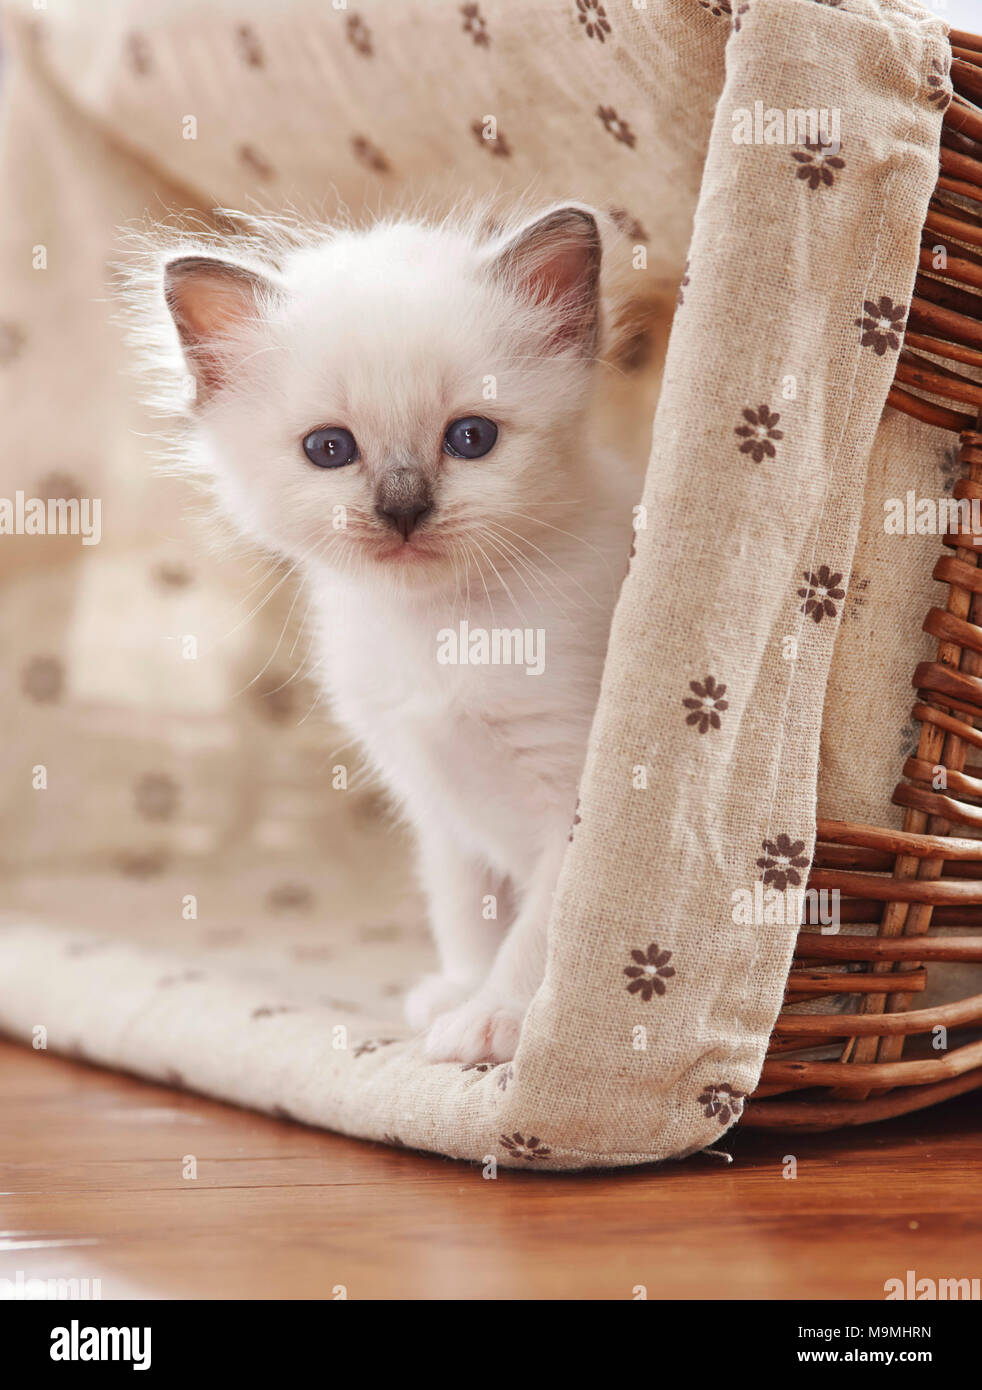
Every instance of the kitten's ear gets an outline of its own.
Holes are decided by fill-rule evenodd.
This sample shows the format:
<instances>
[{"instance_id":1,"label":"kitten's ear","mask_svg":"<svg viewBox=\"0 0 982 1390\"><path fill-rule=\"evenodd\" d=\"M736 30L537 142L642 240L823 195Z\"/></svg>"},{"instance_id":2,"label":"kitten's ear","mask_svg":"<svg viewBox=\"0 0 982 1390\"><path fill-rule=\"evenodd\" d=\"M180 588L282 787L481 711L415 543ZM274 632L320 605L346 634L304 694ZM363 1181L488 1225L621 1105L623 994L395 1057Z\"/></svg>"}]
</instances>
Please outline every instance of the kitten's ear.
<instances>
[{"instance_id":1,"label":"kitten's ear","mask_svg":"<svg viewBox=\"0 0 982 1390\"><path fill-rule=\"evenodd\" d=\"M599 276L602 252L601 237L596 218L588 208L575 205L564 205L536 218L494 249L490 263L491 272L506 279L527 299L559 311L562 320L549 342L557 348L575 346L585 353L592 353L596 347L599 329Z\"/></svg>"},{"instance_id":2,"label":"kitten's ear","mask_svg":"<svg viewBox=\"0 0 982 1390\"><path fill-rule=\"evenodd\" d=\"M225 385L234 373L238 346L242 355L248 326L264 316L264 309L277 294L273 280L237 264L201 256L184 256L167 263L164 270L164 297L179 335L186 359L197 381L199 399L205 399Z\"/></svg>"}]
</instances>

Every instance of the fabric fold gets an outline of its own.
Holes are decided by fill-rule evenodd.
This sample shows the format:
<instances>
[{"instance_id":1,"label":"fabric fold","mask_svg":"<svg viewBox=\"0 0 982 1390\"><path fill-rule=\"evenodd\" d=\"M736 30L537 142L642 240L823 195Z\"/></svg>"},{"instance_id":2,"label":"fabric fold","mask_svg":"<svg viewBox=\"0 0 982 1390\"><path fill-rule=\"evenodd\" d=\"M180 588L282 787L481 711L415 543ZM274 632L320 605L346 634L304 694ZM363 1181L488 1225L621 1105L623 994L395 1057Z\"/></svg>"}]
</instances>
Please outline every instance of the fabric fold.
<instances>
[{"instance_id":1,"label":"fabric fold","mask_svg":"<svg viewBox=\"0 0 982 1390\"><path fill-rule=\"evenodd\" d=\"M54 1049L347 1133L516 1167L583 1168L675 1158L707 1146L744 1113L783 997L798 920L756 920L758 897L781 900L806 882L813 844L820 734L839 627L848 616L872 455L911 295L925 210L934 184L948 54L942 25L909 0L726 0L626 7L597 29L597 7L558 0L445 8L384 0L339 15L297 0L276 16L230 0L201 19L185 7L120 5L103 27L74 5L30 28L20 12L1 175L8 206L31 206L50 232L8 227L0 254L12 462L4 478L10 489L60 463L40 402L63 387L80 402L80 441L119 519L105 546L40 571L27 553L5 582L28 616L6 634L19 663L6 696L24 748L6 757L16 786L47 761L53 790L12 796L20 873L0 941L0 1027L29 1042L40 1024ZM245 573L207 560L161 480L134 482L148 465L109 312L98 305L117 224L152 208L158 187L210 204L313 202L330 181L351 205L395 206L424 182L445 195L456 179L484 191L582 197L618 214L646 285L682 277L635 541L616 616L570 844L554 904L547 971L513 1063L475 1068L427 1064L399 1021L398 988L425 948L399 842L378 840L369 795L321 804L311 724L248 711L236 697L275 641L280 617L192 680L122 649L120 632L152 632L154 659L206 612L219 634ZM57 883L51 869L85 836L103 870L121 846L126 845L127 885L108 875ZM43 282L23 270L23 242L48 237L57 248ZM163 505L183 548L153 554L153 584L143 584ZM71 307L72 343L64 345L50 294ZM41 113L45 138L30 169L22 150ZM490 148L473 126L495 112L502 143Z\"/></svg>"}]
</instances>

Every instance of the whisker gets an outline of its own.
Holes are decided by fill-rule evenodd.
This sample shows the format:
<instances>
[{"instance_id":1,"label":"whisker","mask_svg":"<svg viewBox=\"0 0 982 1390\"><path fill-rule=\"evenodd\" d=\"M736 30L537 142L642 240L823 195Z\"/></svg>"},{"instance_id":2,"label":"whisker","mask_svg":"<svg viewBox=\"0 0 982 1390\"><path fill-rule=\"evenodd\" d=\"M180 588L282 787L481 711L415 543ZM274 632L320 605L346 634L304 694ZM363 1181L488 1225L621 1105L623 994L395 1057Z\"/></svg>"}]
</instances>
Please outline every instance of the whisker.
<instances>
[{"instance_id":1,"label":"whisker","mask_svg":"<svg viewBox=\"0 0 982 1390\"><path fill-rule=\"evenodd\" d=\"M501 574L494 562L484 551L482 547L475 537L475 543L490 565L496 577L510 599L513 606L524 624L528 625L527 619L521 607L518 603L510 587L507 582Z\"/></svg>"},{"instance_id":2,"label":"whisker","mask_svg":"<svg viewBox=\"0 0 982 1390\"><path fill-rule=\"evenodd\" d=\"M490 610L493 625L497 626L493 601L488 586L486 578L482 569L475 559L475 564L479 575L482 581ZM474 543L480 551L485 560L490 561L477 540L472 536Z\"/></svg>"},{"instance_id":3,"label":"whisker","mask_svg":"<svg viewBox=\"0 0 982 1390\"><path fill-rule=\"evenodd\" d=\"M233 693L233 698L240 696L260 679L276 657L281 645L302 590L298 585L283 623L275 647L260 670L239 690ZM299 558L276 587L277 588L293 573L300 564L319 554L323 554L334 537L330 533L321 543L313 547L304 555ZM290 654L295 648L300 635L299 630ZM260 606L264 606L268 598ZM309 602L304 617L309 608Z\"/></svg>"},{"instance_id":4,"label":"whisker","mask_svg":"<svg viewBox=\"0 0 982 1390\"><path fill-rule=\"evenodd\" d=\"M594 607L602 607L600 601L584 587L580 581L561 566L546 552L525 537L500 523L496 523L502 530L518 538L542 556L577 587Z\"/></svg>"},{"instance_id":5,"label":"whisker","mask_svg":"<svg viewBox=\"0 0 982 1390\"><path fill-rule=\"evenodd\" d=\"M609 557L595 545L582 537L558 527L539 518L533 517L517 509L496 508L496 512L505 515L515 516L547 528L576 541L594 552L603 561L609 572L610 566Z\"/></svg>"},{"instance_id":6,"label":"whisker","mask_svg":"<svg viewBox=\"0 0 982 1390\"><path fill-rule=\"evenodd\" d=\"M488 530L482 529L481 533L482 537L504 560L523 583L534 603L538 602L541 597L541 593L537 594L532 588L527 578L521 571L517 569L514 560L502 546L499 538L494 538Z\"/></svg>"},{"instance_id":7,"label":"whisker","mask_svg":"<svg viewBox=\"0 0 982 1390\"><path fill-rule=\"evenodd\" d=\"M529 570L540 582L540 594L544 597L548 597L544 586L548 585L552 593L559 602L565 617L571 616L565 605L569 597L552 578L538 565L529 557L524 555L514 543L505 537L494 532L499 545L507 547L510 552L522 561Z\"/></svg>"}]
</instances>

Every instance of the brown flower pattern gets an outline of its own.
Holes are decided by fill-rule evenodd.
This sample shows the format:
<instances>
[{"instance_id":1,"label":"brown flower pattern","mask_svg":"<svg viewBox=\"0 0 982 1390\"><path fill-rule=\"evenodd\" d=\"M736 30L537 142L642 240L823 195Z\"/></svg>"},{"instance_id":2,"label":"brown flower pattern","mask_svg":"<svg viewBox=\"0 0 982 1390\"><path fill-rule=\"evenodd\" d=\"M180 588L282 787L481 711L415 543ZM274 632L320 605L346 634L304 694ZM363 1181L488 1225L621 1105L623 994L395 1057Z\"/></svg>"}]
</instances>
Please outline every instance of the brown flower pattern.
<instances>
[{"instance_id":1,"label":"brown flower pattern","mask_svg":"<svg viewBox=\"0 0 982 1390\"><path fill-rule=\"evenodd\" d=\"M166 773L148 773L139 779L134 788L134 801L139 814L149 820L166 820L172 817L176 809L179 797L177 785Z\"/></svg>"},{"instance_id":2,"label":"brown flower pattern","mask_svg":"<svg viewBox=\"0 0 982 1390\"><path fill-rule=\"evenodd\" d=\"M251 688L256 710L265 718L275 723L283 723L288 721L298 713L298 686L292 682L292 677L281 673L273 672L265 675Z\"/></svg>"},{"instance_id":3,"label":"brown flower pattern","mask_svg":"<svg viewBox=\"0 0 982 1390\"><path fill-rule=\"evenodd\" d=\"M858 577L853 572L848 591L848 603L844 615L854 622L861 617L861 610L865 605L871 582L870 576Z\"/></svg>"},{"instance_id":4,"label":"brown flower pattern","mask_svg":"<svg viewBox=\"0 0 982 1390\"><path fill-rule=\"evenodd\" d=\"M385 174L391 172L391 166L388 159L380 149L364 136L356 134L351 141L352 151L357 159L374 173Z\"/></svg>"},{"instance_id":5,"label":"brown flower pattern","mask_svg":"<svg viewBox=\"0 0 982 1390\"><path fill-rule=\"evenodd\" d=\"M862 327L861 346L872 347L878 356L883 356L888 348L894 351L899 351L906 324L907 306L894 304L888 296L881 296L878 302L868 300L864 302L864 316L855 320L856 326Z\"/></svg>"},{"instance_id":6,"label":"brown flower pattern","mask_svg":"<svg viewBox=\"0 0 982 1390\"><path fill-rule=\"evenodd\" d=\"M376 1039L367 1039L356 1045L352 1054L354 1058L359 1058L365 1055L370 1055L387 1046L394 1044L398 1040L393 1038L380 1038Z\"/></svg>"},{"instance_id":7,"label":"brown flower pattern","mask_svg":"<svg viewBox=\"0 0 982 1390\"><path fill-rule=\"evenodd\" d=\"M748 407L743 410L744 425L735 428L734 433L744 441L739 446L739 451L750 455L755 463L759 463L766 457L774 458L777 454L772 441L784 439L783 431L776 429L781 414L771 411L767 405L763 403L756 411Z\"/></svg>"},{"instance_id":8,"label":"brown flower pattern","mask_svg":"<svg viewBox=\"0 0 982 1390\"><path fill-rule=\"evenodd\" d=\"M928 75L927 82L929 89L927 100L941 111L946 110L952 99L952 94L947 67L937 59L932 59L932 72Z\"/></svg>"},{"instance_id":9,"label":"brown flower pattern","mask_svg":"<svg viewBox=\"0 0 982 1390\"><path fill-rule=\"evenodd\" d=\"M551 1149L542 1144L541 1140L536 1136L531 1136L527 1139L519 1132L515 1132L510 1136L504 1134L500 1135L500 1143L513 1157L517 1157L529 1162L549 1157L551 1153Z\"/></svg>"},{"instance_id":10,"label":"brown flower pattern","mask_svg":"<svg viewBox=\"0 0 982 1390\"><path fill-rule=\"evenodd\" d=\"M733 12L733 31L740 32L742 25L742 17L746 15L750 9L750 3L743 3Z\"/></svg>"},{"instance_id":11,"label":"brown flower pattern","mask_svg":"<svg viewBox=\"0 0 982 1390\"><path fill-rule=\"evenodd\" d=\"M64 682L64 671L61 661L55 656L38 656L31 659L24 668L22 675L22 688L31 699L39 703L51 703L57 701L63 692Z\"/></svg>"},{"instance_id":12,"label":"brown flower pattern","mask_svg":"<svg viewBox=\"0 0 982 1390\"><path fill-rule=\"evenodd\" d=\"M491 41L487 28L487 22L481 11L478 3L468 3L460 6L460 12L463 17L463 31L471 36L475 45L487 47Z\"/></svg>"},{"instance_id":13,"label":"brown flower pattern","mask_svg":"<svg viewBox=\"0 0 982 1390\"><path fill-rule=\"evenodd\" d=\"M169 561L162 561L154 567L151 573L155 583L162 588L173 590L181 590L190 586L194 581L194 576L190 569L179 562Z\"/></svg>"},{"instance_id":14,"label":"brown flower pattern","mask_svg":"<svg viewBox=\"0 0 982 1390\"><path fill-rule=\"evenodd\" d=\"M576 5L579 23L583 26L587 37L596 39L603 43L606 39L606 35L611 33L611 27L601 0L576 0Z\"/></svg>"},{"instance_id":15,"label":"brown flower pattern","mask_svg":"<svg viewBox=\"0 0 982 1390\"><path fill-rule=\"evenodd\" d=\"M730 0L699 0L700 6L708 11L713 15L719 17L726 16L730 16L732 12Z\"/></svg>"},{"instance_id":16,"label":"brown flower pattern","mask_svg":"<svg viewBox=\"0 0 982 1390\"><path fill-rule=\"evenodd\" d=\"M762 844L765 854L756 861L757 866L764 870L763 883L783 892L788 885L799 886L802 881L798 869L807 869L810 860L803 853L805 846L804 840L792 840L787 834L779 834L775 841L765 839Z\"/></svg>"},{"instance_id":17,"label":"brown flower pattern","mask_svg":"<svg viewBox=\"0 0 982 1390\"><path fill-rule=\"evenodd\" d=\"M963 467L960 457L959 447L954 445L945 447L942 453L939 466L943 479L943 492L951 493L955 483L962 477Z\"/></svg>"},{"instance_id":18,"label":"brown flower pattern","mask_svg":"<svg viewBox=\"0 0 982 1390\"><path fill-rule=\"evenodd\" d=\"M80 499L84 493L83 485L68 472L54 471L40 478L37 485L37 492L39 496L50 499Z\"/></svg>"},{"instance_id":19,"label":"brown flower pattern","mask_svg":"<svg viewBox=\"0 0 982 1390\"><path fill-rule=\"evenodd\" d=\"M19 356L25 341L24 331L17 325L7 322L0 322L0 364L6 364L12 362Z\"/></svg>"},{"instance_id":20,"label":"brown flower pattern","mask_svg":"<svg viewBox=\"0 0 982 1390\"><path fill-rule=\"evenodd\" d=\"M904 759L913 757L916 753L919 746L920 736L920 724L912 720L908 721L899 732L899 756Z\"/></svg>"},{"instance_id":21,"label":"brown flower pattern","mask_svg":"<svg viewBox=\"0 0 982 1390\"><path fill-rule=\"evenodd\" d=\"M346 33L347 40L359 54L365 57L372 57L374 52L371 33L363 18L359 15L353 14L347 18Z\"/></svg>"},{"instance_id":22,"label":"brown flower pattern","mask_svg":"<svg viewBox=\"0 0 982 1390\"><path fill-rule=\"evenodd\" d=\"M168 869L169 857L162 850L149 850L150 851L124 852L117 857L117 864L119 870L124 876L136 879L147 879L161 875Z\"/></svg>"},{"instance_id":23,"label":"brown flower pattern","mask_svg":"<svg viewBox=\"0 0 982 1390\"><path fill-rule=\"evenodd\" d=\"M258 179L264 182L272 180L275 176L275 170L271 164L255 147L246 144L239 147L238 156L241 164Z\"/></svg>"},{"instance_id":24,"label":"brown flower pattern","mask_svg":"<svg viewBox=\"0 0 982 1390\"><path fill-rule=\"evenodd\" d=\"M799 148L792 151L791 156L798 164L796 177L807 182L810 189L815 190L824 186L831 187L835 181L835 174L845 167L845 161L841 156L841 146L837 144L824 144L819 140L805 140Z\"/></svg>"},{"instance_id":25,"label":"brown flower pattern","mask_svg":"<svg viewBox=\"0 0 982 1390\"><path fill-rule=\"evenodd\" d=\"M690 265L690 261L687 259L682 277L680 281L677 297L677 306L680 307L684 304L684 290L689 284L691 278L689 274Z\"/></svg>"},{"instance_id":26,"label":"brown flower pattern","mask_svg":"<svg viewBox=\"0 0 982 1390\"><path fill-rule=\"evenodd\" d=\"M285 881L271 887L267 896L267 904L275 911L307 911L313 907L315 899L313 891L308 884L290 881Z\"/></svg>"},{"instance_id":27,"label":"brown flower pattern","mask_svg":"<svg viewBox=\"0 0 982 1390\"><path fill-rule=\"evenodd\" d=\"M262 48L254 31L248 24L241 24L237 30L237 37L238 47L244 61L251 67L260 68L264 67L264 58Z\"/></svg>"},{"instance_id":28,"label":"brown flower pattern","mask_svg":"<svg viewBox=\"0 0 982 1390\"><path fill-rule=\"evenodd\" d=\"M126 37L124 47L127 62L133 71L139 76L145 76L149 74L152 68L151 48L148 40L144 34L132 30Z\"/></svg>"},{"instance_id":29,"label":"brown flower pattern","mask_svg":"<svg viewBox=\"0 0 982 1390\"><path fill-rule=\"evenodd\" d=\"M704 734L711 729L721 729L720 713L728 710L729 702L723 698L727 689L726 684L719 684L712 675L707 675L702 682L693 680L688 684L693 695L683 699L682 704L690 711L685 720L687 725L697 726L700 734Z\"/></svg>"},{"instance_id":30,"label":"brown flower pattern","mask_svg":"<svg viewBox=\"0 0 982 1390\"><path fill-rule=\"evenodd\" d=\"M622 208L610 208L609 216L617 228L628 238L633 241L649 242L649 236L640 221L626 210Z\"/></svg>"},{"instance_id":31,"label":"brown flower pattern","mask_svg":"<svg viewBox=\"0 0 982 1390\"><path fill-rule=\"evenodd\" d=\"M841 586L842 572L831 572L829 565L821 565L817 571L802 572L808 587L798 588L797 593L804 601L800 607L800 611L811 616L815 623L819 623L826 617L834 618L837 614L836 602L844 597L845 591Z\"/></svg>"},{"instance_id":32,"label":"brown flower pattern","mask_svg":"<svg viewBox=\"0 0 982 1390\"><path fill-rule=\"evenodd\" d=\"M480 143L489 149L493 156L501 158L511 157L512 149L507 139L499 128L493 138L486 136L484 123L479 120L474 120L471 125L471 131Z\"/></svg>"},{"instance_id":33,"label":"brown flower pattern","mask_svg":"<svg viewBox=\"0 0 982 1390\"><path fill-rule=\"evenodd\" d=\"M619 142L633 149L636 144L636 136L628 123L620 117L614 108L610 106L598 105L596 113L607 131Z\"/></svg>"},{"instance_id":34,"label":"brown flower pattern","mask_svg":"<svg viewBox=\"0 0 982 1390\"><path fill-rule=\"evenodd\" d=\"M704 1086L696 1101L703 1108L706 1118L718 1118L720 1125L726 1125L733 1118L739 1117L743 1111L746 1094L726 1084Z\"/></svg>"},{"instance_id":35,"label":"brown flower pattern","mask_svg":"<svg viewBox=\"0 0 982 1390\"><path fill-rule=\"evenodd\" d=\"M669 963L673 953L668 950L660 950L657 943L651 943L646 950L635 949L630 952L634 965L625 968L623 973L629 977L630 983L625 987L630 994L639 994L644 1002L649 1002L654 996L663 996L666 991L665 981L675 976L675 969Z\"/></svg>"}]
</instances>

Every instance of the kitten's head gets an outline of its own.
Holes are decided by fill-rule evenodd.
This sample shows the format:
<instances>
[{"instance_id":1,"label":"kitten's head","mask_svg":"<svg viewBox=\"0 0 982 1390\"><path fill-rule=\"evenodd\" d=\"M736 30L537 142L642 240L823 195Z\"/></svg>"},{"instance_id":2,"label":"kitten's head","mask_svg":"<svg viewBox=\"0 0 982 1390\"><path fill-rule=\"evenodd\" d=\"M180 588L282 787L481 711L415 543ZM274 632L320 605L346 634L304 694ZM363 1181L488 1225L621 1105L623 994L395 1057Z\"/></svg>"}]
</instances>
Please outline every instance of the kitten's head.
<instances>
[{"instance_id":1,"label":"kitten's head","mask_svg":"<svg viewBox=\"0 0 982 1390\"><path fill-rule=\"evenodd\" d=\"M515 548L542 541L541 520L576 487L577 447L598 340L601 241L596 218L585 208L567 204L488 241L457 225L390 220L363 232L337 231L285 256L278 269L201 254L181 254L163 266L163 292L196 388L196 436L223 505L244 533L295 559L422 590L456 581L466 565L504 569Z\"/></svg>"}]
</instances>

